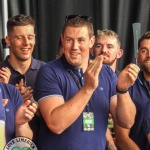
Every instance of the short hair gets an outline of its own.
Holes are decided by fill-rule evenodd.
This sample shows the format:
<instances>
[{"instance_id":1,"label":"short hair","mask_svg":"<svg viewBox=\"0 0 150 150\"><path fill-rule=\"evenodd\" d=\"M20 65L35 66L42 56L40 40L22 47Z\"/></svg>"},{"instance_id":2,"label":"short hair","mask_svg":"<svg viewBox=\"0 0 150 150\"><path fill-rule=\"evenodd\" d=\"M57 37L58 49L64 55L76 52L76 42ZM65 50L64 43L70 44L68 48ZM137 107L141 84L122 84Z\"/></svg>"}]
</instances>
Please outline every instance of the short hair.
<instances>
[{"instance_id":1,"label":"short hair","mask_svg":"<svg viewBox=\"0 0 150 150\"><path fill-rule=\"evenodd\" d=\"M148 32L144 33L138 41L138 48L139 48L142 41L146 39L150 39L150 31L146 31Z\"/></svg>"},{"instance_id":2,"label":"short hair","mask_svg":"<svg viewBox=\"0 0 150 150\"><path fill-rule=\"evenodd\" d=\"M102 30L97 30L96 38L98 38L102 36L105 36L112 37L116 38L119 45L121 46L121 44L118 34L112 30L106 29Z\"/></svg>"},{"instance_id":3,"label":"short hair","mask_svg":"<svg viewBox=\"0 0 150 150\"><path fill-rule=\"evenodd\" d=\"M14 16L8 19L7 24L7 32L10 33L13 29L13 27L18 26L33 25L31 26L35 27L35 22L31 16L23 15L24 14L21 14Z\"/></svg>"},{"instance_id":4,"label":"short hair","mask_svg":"<svg viewBox=\"0 0 150 150\"><path fill-rule=\"evenodd\" d=\"M82 16L78 15L76 17L69 19L66 20L64 25L63 28L63 35L65 31L65 30L68 26L73 27L78 27L76 28L81 27L87 27L89 34L90 39L94 34L93 24L90 18L89 20L87 19L82 18ZM74 16L73 14L72 16Z\"/></svg>"}]
</instances>

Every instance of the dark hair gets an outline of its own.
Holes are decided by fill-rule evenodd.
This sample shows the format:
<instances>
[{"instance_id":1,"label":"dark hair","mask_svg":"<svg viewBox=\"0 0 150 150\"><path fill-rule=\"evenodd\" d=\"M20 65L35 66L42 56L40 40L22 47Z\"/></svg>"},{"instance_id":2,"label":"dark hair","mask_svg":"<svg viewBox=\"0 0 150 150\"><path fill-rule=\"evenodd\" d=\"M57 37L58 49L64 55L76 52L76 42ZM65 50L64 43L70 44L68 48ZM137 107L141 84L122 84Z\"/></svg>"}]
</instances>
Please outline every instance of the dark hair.
<instances>
[{"instance_id":1,"label":"dark hair","mask_svg":"<svg viewBox=\"0 0 150 150\"><path fill-rule=\"evenodd\" d=\"M142 35L142 36L138 41L138 48L139 48L142 41L146 39L150 39L150 31L147 31L147 32Z\"/></svg>"},{"instance_id":2,"label":"dark hair","mask_svg":"<svg viewBox=\"0 0 150 150\"><path fill-rule=\"evenodd\" d=\"M18 15L12 17L8 19L7 24L7 32L10 33L13 29L13 27L18 26L33 25L31 26L35 27L35 22L31 16L27 16L22 14Z\"/></svg>"},{"instance_id":3,"label":"dark hair","mask_svg":"<svg viewBox=\"0 0 150 150\"><path fill-rule=\"evenodd\" d=\"M68 26L73 27L87 27L89 34L90 39L94 34L93 24L90 18L89 20L84 18L79 15L76 16L76 17L69 19L67 19L63 27L63 35L65 31L65 30ZM73 16L72 14L71 16Z\"/></svg>"}]
</instances>

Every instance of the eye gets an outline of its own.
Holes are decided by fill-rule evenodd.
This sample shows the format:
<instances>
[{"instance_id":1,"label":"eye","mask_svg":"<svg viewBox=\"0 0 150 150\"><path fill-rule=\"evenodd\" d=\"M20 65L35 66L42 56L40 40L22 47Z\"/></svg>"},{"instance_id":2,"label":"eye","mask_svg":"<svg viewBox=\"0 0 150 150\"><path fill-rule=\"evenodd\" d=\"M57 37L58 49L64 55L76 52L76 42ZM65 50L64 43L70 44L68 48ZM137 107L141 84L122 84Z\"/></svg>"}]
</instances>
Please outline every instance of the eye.
<instances>
[{"instance_id":1,"label":"eye","mask_svg":"<svg viewBox=\"0 0 150 150\"><path fill-rule=\"evenodd\" d=\"M147 52L147 49L146 48L142 48L141 50L140 48L140 52L145 53Z\"/></svg>"},{"instance_id":2,"label":"eye","mask_svg":"<svg viewBox=\"0 0 150 150\"><path fill-rule=\"evenodd\" d=\"M79 38L78 42L79 40L79 43L86 41L82 38Z\"/></svg>"},{"instance_id":3,"label":"eye","mask_svg":"<svg viewBox=\"0 0 150 150\"><path fill-rule=\"evenodd\" d=\"M21 36L16 36L16 40L17 38L18 40L24 38Z\"/></svg>"},{"instance_id":4,"label":"eye","mask_svg":"<svg viewBox=\"0 0 150 150\"><path fill-rule=\"evenodd\" d=\"M34 35L29 35L28 38L30 40L32 40L34 37Z\"/></svg>"},{"instance_id":5,"label":"eye","mask_svg":"<svg viewBox=\"0 0 150 150\"><path fill-rule=\"evenodd\" d=\"M95 44L95 48L97 48L101 49L102 47L102 45L101 44L97 44L96 46Z\"/></svg>"},{"instance_id":6,"label":"eye","mask_svg":"<svg viewBox=\"0 0 150 150\"><path fill-rule=\"evenodd\" d=\"M114 47L113 45L108 45L107 47L110 49Z\"/></svg>"},{"instance_id":7,"label":"eye","mask_svg":"<svg viewBox=\"0 0 150 150\"><path fill-rule=\"evenodd\" d=\"M73 43L73 40L70 38L66 38L66 42L69 43Z\"/></svg>"}]
</instances>

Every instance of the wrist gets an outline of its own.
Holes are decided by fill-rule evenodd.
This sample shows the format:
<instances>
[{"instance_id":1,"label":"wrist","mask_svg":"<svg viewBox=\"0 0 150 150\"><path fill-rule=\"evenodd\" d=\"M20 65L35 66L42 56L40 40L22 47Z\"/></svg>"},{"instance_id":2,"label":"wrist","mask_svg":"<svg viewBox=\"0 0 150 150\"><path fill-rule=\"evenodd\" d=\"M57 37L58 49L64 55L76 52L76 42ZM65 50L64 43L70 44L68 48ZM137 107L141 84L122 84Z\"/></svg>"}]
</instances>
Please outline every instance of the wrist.
<instances>
[{"instance_id":1,"label":"wrist","mask_svg":"<svg viewBox=\"0 0 150 150\"><path fill-rule=\"evenodd\" d=\"M127 93L128 89L121 89L116 86L116 92L120 94L124 94Z\"/></svg>"}]
</instances>

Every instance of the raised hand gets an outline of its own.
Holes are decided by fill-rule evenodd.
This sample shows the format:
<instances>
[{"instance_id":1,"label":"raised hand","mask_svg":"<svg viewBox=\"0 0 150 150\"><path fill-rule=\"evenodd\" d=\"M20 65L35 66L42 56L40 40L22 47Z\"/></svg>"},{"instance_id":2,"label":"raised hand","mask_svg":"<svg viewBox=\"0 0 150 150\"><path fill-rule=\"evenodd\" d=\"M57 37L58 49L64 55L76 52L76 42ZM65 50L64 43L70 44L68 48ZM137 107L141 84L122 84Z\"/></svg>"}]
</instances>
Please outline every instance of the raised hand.
<instances>
[{"instance_id":1,"label":"raised hand","mask_svg":"<svg viewBox=\"0 0 150 150\"><path fill-rule=\"evenodd\" d=\"M29 100L27 100L27 101L22 104L24 105L21 105L19 109L17 111L15 117L15 124L18 125L22 125L28 122L33 118L35 113L36 113L37 107L38 106L34 103L30 103L32 102Z\"/></svg>"},{"instance_id":2,"label":"raised hand","mask_svg":"<svg viewBox=\"0 0 150 150\"><path fill-rule=\"evenodd\" d=\"M8 83L11 75L11 73L9 69L10 68L4 67L3 66L0 70L0 82Z\"/></svg>"},{"instance_id":3,"label":"raised hand","mask_svg":"<svg viewBox=\"0 0 150 150\"><path fill-rule=\"evenodd\" d=\"M90 60L87 68L85 72L85 86L94 90L97 88L98 84L98 76L101 70L103 62L103 56L101 55L99 56L97 56L94 60Z\"/></svg>"},{"instance_id":4,"label":"raised hand","mask_svg":"<svg viewBox=\"0 0 150 150\"><path fill-rule=\"evenodd\" d=\"M30 98L30 101L33 95L33 90L30 86L26 87L24 85L23 79L21 79L19 83L20 84L16 84L16 87L20 92L24 101L29 100Z\"/></svg>"},{"instance_id":5,"label":"raised hand","mask_svg":"<svg viewBox=\"0 0 150 150\"><path fill-rule=\"evenodd\" d=\"M121 72L118 77L118 83L117 85L118 89L122 90L126 90L127 89L134 84L134 83L137 78L138 74L140 70L140 69L137 65L133 64L130 64L126 66L126 68L122 71Z\"/></svg>"}]
</instances>

